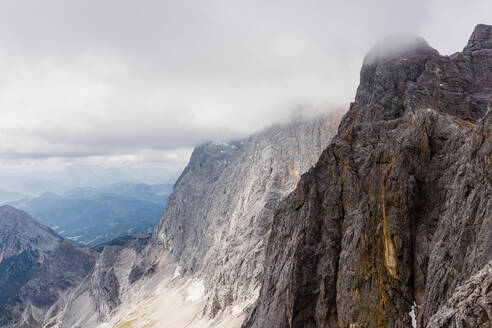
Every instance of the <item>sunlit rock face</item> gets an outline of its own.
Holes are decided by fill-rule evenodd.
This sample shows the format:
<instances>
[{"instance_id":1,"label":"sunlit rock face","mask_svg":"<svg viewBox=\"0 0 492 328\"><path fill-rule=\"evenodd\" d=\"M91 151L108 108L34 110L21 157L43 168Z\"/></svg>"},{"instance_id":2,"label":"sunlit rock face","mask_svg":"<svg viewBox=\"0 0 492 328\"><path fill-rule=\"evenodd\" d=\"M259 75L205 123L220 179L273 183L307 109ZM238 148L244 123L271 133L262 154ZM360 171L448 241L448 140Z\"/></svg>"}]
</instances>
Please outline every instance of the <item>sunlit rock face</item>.
<instances>
[{"instance_id":1,"label":"sunlit rock face","mask_svg":"<svg viewBox=\"0 0 492 328\"><path fill-rule=\"evenodd\" d=\"M274 213L281 199L294 189L302 173L306 172L317 160L335 133L338 120L336 115L320 117L314 120L301 120L285 125L274 126L245 140L227 143L209 143L196 148L187 167L177 182L155 233L175 260L179 262L180 274L196 274L204 278L208 299L204 313L212 317L230 306L242 304L246 307L257 298L263 273L264 252Z\"/></svg>"},{"instance_id":2,"label":"sunlit rock face","mask_svg":"<svg viewBox=\"0 0 492 328\"><path fill-rule=\"evenodd\" d=\"M492 301L490 266L492 255L492 26L478 25L464 50L449 57L441 56L424 41L406 42L402 51L391 45L389 54L379 47L369 54L361 71L361 82L354 102L341 122L337 135L321 156L315 167L302 177L294 192L282 201L274 218L266 252L265 272L258 302L243 327L413 327L491 327L490 308Z\"/></svg>"}]
</instances>

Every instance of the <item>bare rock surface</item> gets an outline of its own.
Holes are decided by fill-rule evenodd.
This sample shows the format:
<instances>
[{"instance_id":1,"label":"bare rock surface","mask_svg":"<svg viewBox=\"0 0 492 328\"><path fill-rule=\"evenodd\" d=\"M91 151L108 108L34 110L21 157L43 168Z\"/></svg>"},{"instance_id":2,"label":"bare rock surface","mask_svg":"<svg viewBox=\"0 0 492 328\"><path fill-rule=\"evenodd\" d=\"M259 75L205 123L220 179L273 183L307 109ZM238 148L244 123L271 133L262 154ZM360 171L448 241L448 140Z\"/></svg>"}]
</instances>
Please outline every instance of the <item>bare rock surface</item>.
<instances>
[{"instance_id":1,"label":"bare rock surface","mask_svg":"<svg viewBox=\"0 0 492 328\"><path fill-rule=\"evenodd\" d=\"M240 303L249 303L257 297L263 272L264 252L274 213L280 200L294 189L302 173L306 172L317 160L323 149L327 146L335 132L337 118L324 116L314 120L305 120L271 127L242 141L226 143L209 143L196 148L191 157L189 164L175 185L174 192L169 198L161 220L154 233L160 239L173 258L178 262L180 274L196 274L204 279L208 296L205 313L212 317L229 306Z\"/></svg>"},{"instance_id":2,"label":"bare rock surface","mask_svg":"<svg viewBox=\"0 0 492 328\"><path fill-rule=\"evenodd\" d=\"M9 318L8 327L96 327L103 323L117 325L126 322L139 327L137 322L146 327L160 326L156 319L172 322L141 310L155 308L162 304L182 304L183 326L194 320L197 327L207 325L213 327L215 322L242 324L244 308L252 304L258 295L263 269L265 245L275 210L280 200L294 189L302 173L307 171L316 161L335 133L339 115L319 117L313 120L303 120L271 127L242 141L207 143L196 148L186 168L176 184L153 236L142 235L119 238L90 250L63 243L64 252L60 255L57 247L46 263L24 287L20 299L8 308ZM182 288L187 296L185 300L173 298ZM64 268L71 258L79 263L72 268ZM156 290L172 294L168 296L156 294ZM186 313L194 313L194 317L186 318ZM46 275L51 271L51 279Z\"/></svg>"},{"instance_id":3,"label":"bare rock surface","mask_svg":"<svg viewBox=\"0 0 492 328\"><path fill-rule=\"evenodd\" d=\"M237 327L247 313L243 327L481 327L491 327L492 193L492 26L478 25L464 50L451 56L441 56L421 38L392 39L375 47L365 58L355 101L342 121L334 138L334 118L325 117L272 127L241 141L207 143L196 148L187 167L177 182L152 237L143 235L120 238L94 249L81 248L72 244L32 239L27 243L13 243L6 234L0 240L19 255L49 249L17 294L18 298L7 305L7 327L99 327L152 327L159 327L159 322L178 327ZM168 308L162 313L148 313L159 311L160 305ZM28 245L48 245L36 249ZM235 314L221 321L226 313ZM174 314L181 319L168 318Z\"/></svg>"},{"instance_id":4,"label":"bare rock surface","mask_svg":"<svg viewBox=\"0 0 492 328\"><path fill-rule=\"evenodd\" d=\"M413 39L397 52L391 45L389 53L377 47L366 56L355 101L341 123L337 135L321 156L315 167L302 177L295 191L283 200L275 216L267 247L264 278L258 303L242 327L351 327L491 327L490 262L492 258L492 26L478 25L463 52L447 57L441 56L423 40Z\"/></svg>"},{"instance_id":5,"label":"bare rock surface","mask_svg":"<svg viewBox=\"0 0 492 328\"><path fill-rule=\"evenodd\" d=\"M26 213L7 205L0 207L0 319L3 315L3 310L7 303L14 298L22 287L30 278L44 261L47 255L55 249L62 239L47 227L37 223Z\"/></svg>"},{"instance_id":6,"label":"bare rock surface","mask_svg":"<svg viewBox=\"0 0 492 328\"><path fill-rule=\"evenodd\" d=\"M0 206L0 262L6 258L17 255L27 250L29 250L43 254L53 250L62 239L51 229L34 221L28 214L22 211L8 205Z\"/></svg>"}]
</instances>

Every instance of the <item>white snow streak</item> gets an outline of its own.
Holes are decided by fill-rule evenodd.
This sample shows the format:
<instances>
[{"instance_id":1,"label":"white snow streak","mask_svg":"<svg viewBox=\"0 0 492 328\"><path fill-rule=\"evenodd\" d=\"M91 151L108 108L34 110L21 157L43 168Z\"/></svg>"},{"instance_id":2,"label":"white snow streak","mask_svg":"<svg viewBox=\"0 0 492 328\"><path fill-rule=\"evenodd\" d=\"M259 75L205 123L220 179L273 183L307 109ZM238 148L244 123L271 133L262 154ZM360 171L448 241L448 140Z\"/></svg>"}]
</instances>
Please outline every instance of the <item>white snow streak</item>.
<instances>
[{"instance_id":1,"label":"white snow streak","mask_svg":"<svg viewBox=\"0 0 492 328\"><path fill-rule=\"evenodd\" d=\"M198 280L200 281L195 281L188 287L186 291L187 293L186 301L196 301L203 297L205 293L205 286L202 280Z\"/></svg>"}]
</instances>

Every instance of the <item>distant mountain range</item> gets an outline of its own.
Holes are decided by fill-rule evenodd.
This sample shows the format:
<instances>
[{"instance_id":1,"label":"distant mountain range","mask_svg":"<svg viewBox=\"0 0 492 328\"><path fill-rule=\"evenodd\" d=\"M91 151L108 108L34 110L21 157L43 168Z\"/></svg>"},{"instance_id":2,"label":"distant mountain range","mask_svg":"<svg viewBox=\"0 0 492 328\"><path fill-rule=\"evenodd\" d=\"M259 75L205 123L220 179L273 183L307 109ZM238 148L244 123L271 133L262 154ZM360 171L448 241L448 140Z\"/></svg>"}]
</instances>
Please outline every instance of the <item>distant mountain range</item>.
<instances>
[{"instance_id":1,"label":"distant mountain range","mask_svg":"<svg viewBox=\"0 0 492 328\"><path fill-rule=\"evenodd\" d=\"M0 328L50 327L67 328L127 327L220 328L309 328L340 327L490 328L492 296L492 72L492 25L477 25L464 51L443 57L419 37L392 39L374 47L364 59L357 96L339 124L329 117L274 126L240 141L206 143L196 147L185 169L177 181L153 233L124 236L91 248L64 241L52 230L35 222L24 212L9 206L0 207ZM141 204L160 205L128 195L141 187L119 185L95 191L83 188L61 195L48 193L20 204L46 214L46 219L76 227L98 226L99 235L152 212Z\"/></svg>"},{"instance_id":2,"label":"distant mountain range","mask_svg":"<svg viewBox=\"0 0 492 328\"><path fill-rule=\"evenodd\" d=\"M32 196L37 195L49 190L58 194L62 194L75 186L90 186L99 188L124 181L129 181L140 182L151 185L162 183L172 183L176 180L185 164L185 163L169 169L156 167L148 168L115 167L111 168L106 168L93 165L70 165L63 169L56 170L56 169L39 172L37 171L21 172L0 172L0 189L2 189ZM0 194L0 202L2 202L1 192Z\"/></svg>"},{"instance_id":3,"label":"distant mountain range","mask_svg":"<svg viewBox=\"0 0 492 328\"><path fill-rule=\"evenodd\" d=\"M155 203L159 205L164 205L165 201L172 190L172 184L162 184L150 185L143 183L121 182L102 187L94 188L96 187L82 187L71 189L62 194L64 197L71 198L86 198L96 196L102 194L111 194L129 197L141 200Z\"/></svg>"},{"instance_id":4,"label":"distant mountain range","mask_svg":"<svg viewBox=\"0 0 492 328\"><path fill-rule=\"evenodd\" d=\"M16 192L9 191L1 189L0 190L0 204L6 203L19 200L24 199L28 197L28 195Z\"/></svg>"},{"instance_id":5,"label":"distant mountain range","mask_svg":"<svg viewBox=\"0 0 492 328\"><path fill-rule=\"evenodd\" d=\"M61 195L50 193L45 193L38 197L8 202L9 204L25 211L37 221L50 227L60 235L65 238L84 245L93 246L106 242L120 236L137 233L146 233L151 232L154 226L160 219L167 197L172 190L172 185L168 184L154 185L149 185L141 183L122 182L103 187L81 187L69 190Z\"/></svg>"}]
</instances>

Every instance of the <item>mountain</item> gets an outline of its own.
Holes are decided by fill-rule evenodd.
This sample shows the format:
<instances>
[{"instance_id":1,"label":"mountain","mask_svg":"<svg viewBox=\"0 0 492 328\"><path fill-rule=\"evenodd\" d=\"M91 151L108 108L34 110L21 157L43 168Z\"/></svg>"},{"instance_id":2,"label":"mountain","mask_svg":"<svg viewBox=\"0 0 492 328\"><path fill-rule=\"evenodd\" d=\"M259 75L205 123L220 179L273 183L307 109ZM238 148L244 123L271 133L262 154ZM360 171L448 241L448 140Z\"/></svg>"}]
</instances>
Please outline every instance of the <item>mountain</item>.
<instances>
[{"instance_id":1,"label":"mountain","mask_svg":"<svg viewBox=\"0 0 492 328\"><path fill-rule=\"evenodd\" d=\"M163 184L149 185L144 183L120 182L108 186L98 187L80 187L71 189L63 193L62 196L69 198L73 198L77 199L84 198L88 198L103 194L110 194L122 196L155 203L159 205L165 204L166 199L172 191L174 185L170 184Z\"/></svg>"},{"instance_id":2,"label":"mountain","mask_svg":"<svg viewBox=\"0 0 492 328\"><path fill-rule=\"evenodd\" d=\"M28 198L28 196L24 194L9 191L0 189L0 204L5 204L10 202L17 201L23 199Z\"/></svg>"},{"instance_id":3,"label":"mountain","mask_svg":"<svg viewBox=\"0 0 492 328\"><path fill-rule=\"evenodd\" d=\"M58 244L40 265L32 274L27 281L17 293L14 299L9 302L5 308L4 315L0 317L0 325L4 326L27 327L37 327L36 322L43 322L46 318L46 326L52 326L63 306L65 300L70 298L70 295L77 286L93 271L96 257L94 252L70 242L64 241Z\"/></svg>"},{"instance_id":4,"label":"mountain","mask_svg":"<svg viewBox=\"0 0 492 328\"><path fill-rule=\"evenodd\" d=\"M252 304L258 295L263 266L265 244L275 208L281 198L293 190L299 178L317 159L335 132L338 117L321 117L315 120L295 122L285 125L274 126L243 141L206 143L196 148L187 167L177 182L152 238L144 235L123 237L93 248L91 252L97 252L93 270L76 285L63 292L57 300L44 306L36 306L26 297L7 309L13 323L8 327L53 325L59 327L127 327L161 325L175 327L183 327L192 321L199 327L213 324L211 317L227 316L226 326L233 321L236 327L243 319L243 315L230 315L230 311L242 310ZM38 313L33 318L27 313ZM203 310L207 315L201 316Z\"/></svg>"},{"instance_id":5,"label":"mountain","mask_svg":"<svg viewBox=\"0 0 492 328\"><path fill-rule=\"evenodd\" d=\"M442 56L422 38L394 38L376 46L365 58L355 100L335 131L336 117L324 117L274 126L241 141L207 143L196 147L185 170L177 181L152 236L143 235L121 237L89 250L64 241L50 253L7 306L3 317L4 327L171 327L175 328L332 327L423 327L427 328L490 327L492 296L492 163L492 26L478 25L464 50L451 56ZM72 266L69 258L80 263Z\"/></svg>"},{"instance_id":6,"label":"mountain","mask_svg":"<svg viewBox=\"0 0 492 328\"><path fill-rule=\"evenodd\" d=\"M209 291L205 312L213 317L219 312L233 305L248 304L257 294L263 269L264 251L274 212L279 201L294 188L302 173L308 170L331 140L337 121L332 117L322 117L315 120L294 122L288 125L272 127L243 141L230 143L211 143L196 148L187 167L176 183L174 191L169 199L161 221L154 232L179 264L180 274L196 273L203 279Z\"/></svg>"},{"instance_id":7,"label":"mountain","mask_svg":"<svg viewBox=\"0 0 492 328\"><path fill-rule=\"evenodd\" d=\"M135 168L133 167L116 167L106 168L94 165L70 165L62 169L52 168L47 167L42 170L36 171L0 172L1 188L8 190L14 190L20 193L31 195L38 195L48 190L60 194L62 194L75 186L88 186L96 188L104 187L112 184L116 184L122 181L137 181L152 185L157 184L170 184L175 181L185 164L180 162L165 164L170 168L150 167Z\"/></svg>"},{"instance_id":8,"label":"mountain","mask_svg":"<svg viewBox=\"0 0 492 328\"><path fill-rule=\"evenodd\" d=\"M450 56L441 56L422 39L400 40L376 46L365 58L355 101L341 123L337 134L314 167L302 177L294 192L283 200L274 218L266 252L265 273L258 303L245 323L243 328L264 327L491 327L492 289L492 86L492 26L478 25L463 51Z\"/></svg>"},{"instance_id":9,"label":"mountain","mask_svg":"<svg viewBox=\"0 0 492 328\"><path fill-rule=\"evenodd\" d=\"M33 216L35 220L51 227L64 237L83 245L92 246L103 243L120 236L135 233L147 233L152 231L154 225L158 222L163 209L166 198L165 194L159 197L163 200L161 206L153 202L116 194L99 194L97 189L89 189L95 193L71 191L70 195L76 196L84 194L88 198L72 198L61 196L51 193L45 193L39 197L12 204ZM149 195L145 193L150 186L144 185L144 193L141 194L141 198L145 198ZM137 194L139 185L123 184L137 187L130 190ZM116 184L103 190L109 190L119 188ZM158 198L157 192L153 192L150 197ZM125 194L125 189L121 187L121 193Z\"/></svg>"},{"instance_id":10,"label":"mountain","mask_svg":"<svg viewBox=\"0 0 492 328\"><path fill-rule=\"evenodd\" d=\"M24 212L9 206L0 206L0 316L4 307L11 298L15 297L17 293L35 271L41 264L49 253L54 250L56 246L62 239L49 228L37 223Z\"/></svg>"},{"instance_id":11,"label":"mountain","mask_svg":"<svg viewBox=\"0 0 492 328\"><path fill-rule=\"evenodd\" d=\"M116 303L118 299L111 291L116 278L112 267L117 259L125 263L133 263L130 259L132 249L141 250L149 243L151 236L142 234L138 235L121 237L92 249L87 248L68 241L64 241L50 229L37 223L24 212L9 206L1 206L0 211L0 287L0 327L26 327L57 326L60 320L67 322L66 327L72 327L72 323L82 318L81 314L84 310L82 301L74 305L78 316L74 318L71 312L66 312L65 308L71 305L70 301L75 297L90 298L98 302L94 308L98 311L104 311L100 305L104 301ZM136 270L130 272L131 279L138 280L147 273ZM146 258L156 258L151 256L136 259L134 254L133 259L146 263ZM77 325L84 326L84 322L80 320ZM141 267L151 267L147 263ZM89 291L95 294L88 295Z\"/></svg>"}]
</instances>

